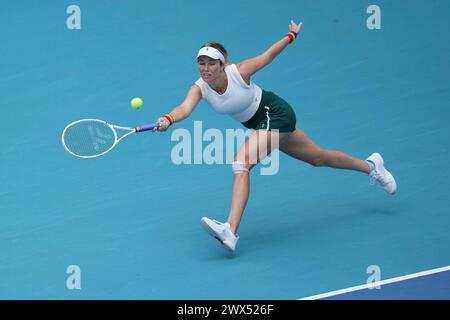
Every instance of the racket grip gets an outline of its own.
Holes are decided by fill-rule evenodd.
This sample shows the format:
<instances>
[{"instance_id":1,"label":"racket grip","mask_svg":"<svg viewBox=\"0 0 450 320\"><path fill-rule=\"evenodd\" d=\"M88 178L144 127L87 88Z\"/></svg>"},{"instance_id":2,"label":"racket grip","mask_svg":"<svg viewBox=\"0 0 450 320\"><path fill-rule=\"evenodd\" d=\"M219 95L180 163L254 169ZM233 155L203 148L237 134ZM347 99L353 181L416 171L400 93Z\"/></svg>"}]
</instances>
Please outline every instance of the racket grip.
<instances>
[{"instance_id":1,"label":"racket grip","mask_svg":"<svg viewBox=\"0 0 450 320\"><path fill-rule=\"evenodd\" d=\"M158 124L156 123L152 123L154 124L148 124L140 126L139 126L135 128L136 132L142 132L152 130L157 127L158 127Z\"/></svg>"}]
</instances>

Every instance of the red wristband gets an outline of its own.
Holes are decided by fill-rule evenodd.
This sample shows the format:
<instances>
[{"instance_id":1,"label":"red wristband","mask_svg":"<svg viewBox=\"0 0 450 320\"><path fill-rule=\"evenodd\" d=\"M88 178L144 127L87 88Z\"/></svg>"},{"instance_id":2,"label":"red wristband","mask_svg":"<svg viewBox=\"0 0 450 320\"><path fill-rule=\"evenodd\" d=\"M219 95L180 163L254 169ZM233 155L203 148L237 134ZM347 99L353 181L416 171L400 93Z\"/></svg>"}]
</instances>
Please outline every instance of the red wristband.
<instances>
[{"instance_id":1,"label":"red wristband","mask_svg":"<svg viewBox=\"0 0 450 320\"><path fill-rule=\"evenodd\" d=\"M288 36L290 40L289 43L292 43L296 38L296 37L293 32L289 32L286 34L287 38Z\"/></svg>"},{"instance_id":2,"label":"red wristband","mask_svg":"<svg viewBox=\"0 0 450 320\"><path fill-rule=\"evenodd\" d=\"M173 118L170 114L166 114L165 116L164 114L164 118L166 118L169 122L171 126L174 122L174 119Z\"/></svg>"}]
</instances>

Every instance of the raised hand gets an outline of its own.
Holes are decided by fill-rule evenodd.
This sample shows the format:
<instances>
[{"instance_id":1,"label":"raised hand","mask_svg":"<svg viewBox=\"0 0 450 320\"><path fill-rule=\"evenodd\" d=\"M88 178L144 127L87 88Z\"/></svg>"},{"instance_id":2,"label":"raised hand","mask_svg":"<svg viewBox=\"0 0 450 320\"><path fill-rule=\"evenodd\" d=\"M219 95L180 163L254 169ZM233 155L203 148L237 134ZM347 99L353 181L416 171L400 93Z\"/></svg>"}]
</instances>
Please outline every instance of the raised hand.
<instances>
[{"instance_id":1,"label":"raised hand","mask_svg":"<svg viewBox=\"0 0 450 320\"><path fill-rule=\"evenodd\" d=\"M302 26L302 22L299 22L297 25L292 19L288 27L289 28L288 32L291 31L296 32L294 33L299 34L300 31Z\"/></svg>"}]
</instances>

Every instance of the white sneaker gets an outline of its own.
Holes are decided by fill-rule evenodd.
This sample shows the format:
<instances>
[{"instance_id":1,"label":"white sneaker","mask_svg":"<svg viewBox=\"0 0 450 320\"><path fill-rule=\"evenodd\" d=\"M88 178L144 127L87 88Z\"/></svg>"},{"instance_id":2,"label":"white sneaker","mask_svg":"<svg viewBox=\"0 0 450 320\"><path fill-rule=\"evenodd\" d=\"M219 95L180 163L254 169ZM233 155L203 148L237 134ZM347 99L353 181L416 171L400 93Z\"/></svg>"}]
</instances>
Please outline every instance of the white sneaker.
<instances>
[{"instance_id":1,"label":"white sneaker","mask_svg":"<svg viewBox=\"0 0 450 320\"><path fill-rule=\"evenodd\" d=\"M369 175L370 177L370 181L371 185L375 184L375 181L377 181L381 184L385 191L390 194L394 194L397 189L396 181L392 175L389 171L385 169L384 165L384 161L382 157L379 153L374 153L365 160L370 161L375 165L375 169L371 171Z\"/></svg>"},{"instance_id":2,"label":"white sneaker","mask_svg":"<svg viewBox=\"0 0 450 320\"><path fill-rule=\"evenodd\" d=\"M202 225L209 234L217 239L226 249L230 251L234 251L239 237L233 233L229 224L230 223L222 223L218 221L210 219L204 216L201 220Z\"/></svg>"}]
</instances>

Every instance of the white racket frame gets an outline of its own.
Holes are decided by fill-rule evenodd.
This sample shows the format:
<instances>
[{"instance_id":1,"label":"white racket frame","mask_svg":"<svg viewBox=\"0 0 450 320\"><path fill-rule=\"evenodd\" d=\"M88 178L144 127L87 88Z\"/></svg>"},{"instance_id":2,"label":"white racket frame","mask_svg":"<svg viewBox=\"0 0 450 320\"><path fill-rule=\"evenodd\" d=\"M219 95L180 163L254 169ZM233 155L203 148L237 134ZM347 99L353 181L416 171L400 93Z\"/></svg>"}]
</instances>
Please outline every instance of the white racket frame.
<instances>
[{"instance_id":1,"label":"white racket frame","mask_svg":"<svg viewBox=\"0 0 450 320\"><path fill-rule=\"evenodd\" d=\"M61 137L62 143L66 151L70 154L76 157L86 159L99 157L107 153L113 149L121 140L130 135L137 132L136 128L125 127L114 125L105 121L97 119L81 119L71 123L65 127L62 133ZM90 156L82 156L74 153L66 146L64 138L66 131L71 127L81 122L96 122L101 123L106 125L110 128L114 135L114 142L110 148L103 152L99 154ZM125 134L119 137L118 137L116 129L124 130L125 131L130 131Z\"/></svg>"}]
</instances>

